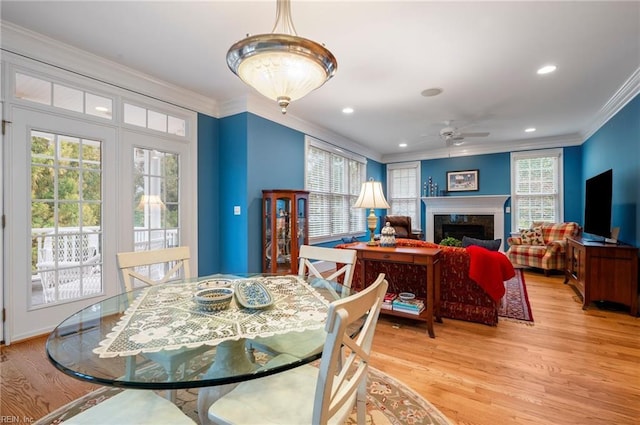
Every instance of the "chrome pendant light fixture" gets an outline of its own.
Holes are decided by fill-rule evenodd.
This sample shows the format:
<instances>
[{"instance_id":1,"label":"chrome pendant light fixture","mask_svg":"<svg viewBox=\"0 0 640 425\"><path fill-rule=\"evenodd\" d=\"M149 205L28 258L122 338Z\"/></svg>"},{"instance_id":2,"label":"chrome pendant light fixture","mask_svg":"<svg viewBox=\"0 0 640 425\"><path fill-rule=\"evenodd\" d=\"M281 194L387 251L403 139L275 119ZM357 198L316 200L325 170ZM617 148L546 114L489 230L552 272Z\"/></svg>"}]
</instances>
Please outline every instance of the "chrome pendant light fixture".
<instances>
[{"instance_id":1,"label":"chrome pendant light fixture","mask_svg":"<svg viewBox=\"0 0 640 425\"><path fill-rule=\"evenodd\" d=\"M299 99L321 86L333 76L337 69L337 61L331 52L320 44L297 35L291 17L290 0L277 0L276 20L272 33L250 36L232 45L227 54L227 63L232 72L267 98L277 101L284 115L290 102Z\"/></svg>"}]
</instances>

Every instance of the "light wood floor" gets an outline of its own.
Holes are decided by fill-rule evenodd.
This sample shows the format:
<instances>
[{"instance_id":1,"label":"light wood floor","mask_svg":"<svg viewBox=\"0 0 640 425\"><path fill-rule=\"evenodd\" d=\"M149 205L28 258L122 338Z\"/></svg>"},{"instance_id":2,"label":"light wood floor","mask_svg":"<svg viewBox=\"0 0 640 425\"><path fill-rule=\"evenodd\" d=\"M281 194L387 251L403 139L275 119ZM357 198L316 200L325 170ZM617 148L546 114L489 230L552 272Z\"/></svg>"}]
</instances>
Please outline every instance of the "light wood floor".
<instances>
[{"instance_id":1,"label":"light wood floor","mask_svg":"<svg viewBox=\"0 0 640 425\"><path fill-rule=\"evenodd\" d=\"M457 424L497 425L504 424L625 424L640 424L640 320L625 313L599 310L594 307L584 312L572 288L564 284L561 276L546 277L539 273L527 272L525 276L535 322L533 326L503 320L495 327L445 319L443 324L436 324L436 339L426 337L426 325L408 321L398 322L390 318L381 318L376 332L372 365L402 381L424 396ZM67 377L51 366L44 351L44 337L1 348L0 363L1 374L0 415L14 416L36 419L97 387Z\"/></svg>"}]
</instances>

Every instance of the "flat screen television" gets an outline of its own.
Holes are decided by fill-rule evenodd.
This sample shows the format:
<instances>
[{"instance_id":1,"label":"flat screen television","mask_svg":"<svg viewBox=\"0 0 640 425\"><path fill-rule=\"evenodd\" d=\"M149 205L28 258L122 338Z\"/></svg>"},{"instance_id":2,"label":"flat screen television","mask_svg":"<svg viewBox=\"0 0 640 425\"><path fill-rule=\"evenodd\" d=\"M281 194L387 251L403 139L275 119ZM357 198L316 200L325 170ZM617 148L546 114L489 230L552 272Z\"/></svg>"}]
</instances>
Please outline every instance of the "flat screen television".
<instances>
[{"instance_id":1,"label":"flat screen television","mask_svg":"<svg viewBox=\"0 0 640 425\"><path fill-rule=\"evenodd\" d=\"M592 177L586 180L584 223L583 232L603 238L610 238L611 234L612 206L612 168L602 173Z\"/></svg>"}]
</instances>

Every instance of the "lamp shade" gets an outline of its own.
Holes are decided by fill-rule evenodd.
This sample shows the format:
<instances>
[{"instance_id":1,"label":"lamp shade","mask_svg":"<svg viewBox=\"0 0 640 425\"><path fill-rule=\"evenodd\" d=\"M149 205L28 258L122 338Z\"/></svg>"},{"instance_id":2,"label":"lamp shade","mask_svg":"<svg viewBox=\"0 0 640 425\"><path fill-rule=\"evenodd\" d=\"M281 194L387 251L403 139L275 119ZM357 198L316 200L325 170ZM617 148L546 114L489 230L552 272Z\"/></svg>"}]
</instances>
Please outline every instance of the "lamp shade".
<instances>
[{"instance_id":1,"label":"lamp shade","mask_svg":"<svg viewBox=\"0 0 640 425\"><path fill-rule=\"evenodd\" d=\"M249 37L238 42L231 47L227 55L227 63L230 69L246 83L266 97L278 102L286 110L287 103L301 98L321 86L334 75L337 68L337 63L331 52L319 44L299 36L283 34L262 34Z\"/></svg>"},{"instance_id":2,"label":"lamp shade","mask_svg":"<svg viewBox=\"0 0 640 425\"><path fill-rule=\"evenodd\" d=\"M158 208L163 210L167 208L166 207L159 195L142 195L139 203L136 209L144 209L146 205L152 208Z\"/></svg>"},{"instance_id":3,"label":"lamp shade","mask_svg":"<svg viewBox=\"0 0 640 425\"><path fill-rule=\"evenodd\" d=\"M227 52L227 62L229 69L250 86L266 97L278 103L284 115L290 102L303 97L312 91L320 87L334 75L337 69L337 62L333 54L321 44L297 35L292 20L289 0L277 0L276 22L272 33L250 36L235 43Z\"/></svg>"},{"instance_id":4,"label":"lamp shade","mask_svg":"<svg viewBox=\"0 0 640 425\"><path fill-rule=\"evenodd\" d=\"M380 208L385 209L389 209L390 207L385 198L380 182L370 180L363 183L362 185L360 194L353 207L362 208L371 208L375 209Z\"/></svg>"}]
</instances>

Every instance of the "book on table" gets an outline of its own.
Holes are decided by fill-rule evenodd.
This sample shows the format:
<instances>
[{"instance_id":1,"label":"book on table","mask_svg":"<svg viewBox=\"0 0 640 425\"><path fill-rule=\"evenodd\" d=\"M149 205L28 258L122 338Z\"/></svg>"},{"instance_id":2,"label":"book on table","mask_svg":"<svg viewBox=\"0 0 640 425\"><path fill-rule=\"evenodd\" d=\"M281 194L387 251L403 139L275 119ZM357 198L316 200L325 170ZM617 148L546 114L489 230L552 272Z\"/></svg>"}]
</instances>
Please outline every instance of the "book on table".
<instances>
[{"instance_id":1,"label":"book on table","mask_svg":"<svg viewBox=\"0 0 640 425\"><path fill-rule=\"evenodd\" d=\"M382 303L381 308L387 310L392 310L392 302L397 298L397 294L395 293L386 293Z\"/></svg>"},{"instance_id":2,"label":"book on table","mask_svg":"<svg viewBox=\"0 0 640 425\"><path fill-rule=\"evenodd\" d=\"M397 298L392 301L392 309L395 311L419 315L425 308L424 301L420 299L406 300L401 300Z\"/></svg>"}]
</instances>

